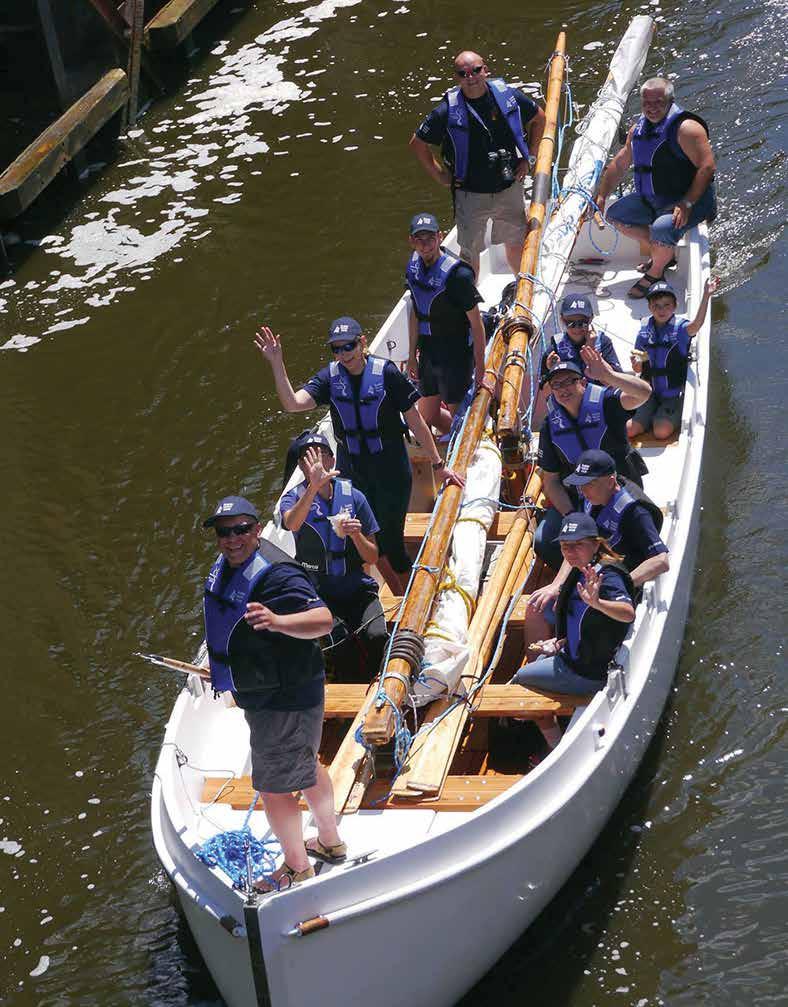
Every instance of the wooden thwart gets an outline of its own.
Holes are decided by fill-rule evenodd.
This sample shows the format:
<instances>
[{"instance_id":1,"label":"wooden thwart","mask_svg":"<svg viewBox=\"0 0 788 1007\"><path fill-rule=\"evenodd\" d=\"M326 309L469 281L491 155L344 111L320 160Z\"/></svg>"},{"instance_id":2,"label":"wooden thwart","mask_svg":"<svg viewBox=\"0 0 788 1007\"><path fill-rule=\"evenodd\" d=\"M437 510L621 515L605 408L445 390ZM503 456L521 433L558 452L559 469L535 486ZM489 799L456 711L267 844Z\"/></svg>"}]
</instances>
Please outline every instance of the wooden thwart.
<instances>
[{"instance_id":1,"label":"wooden thwart","mask_svg":"<svg viewBox=\"0 0 788 1007\"><path fill-rule=\"evenodd\" d=\"M431 513L414 513L407 514L405 523L404 536L406 544L415 544L420 543L424 536L431 518ZM516 512L512 511L503 512L499 511L494 516L488 535L488 540L501 540L505 538L512 526ZM463 521L461 516L458 521Z\"/></svg>"},{"instance_id":2,"label":"wooden thwart","mask_svg":"<svg viewBox=\"0 0 788 1007\"><path fill-rule=\"evenodd\" d=\"M519 775L507 775L490 774L482 776L448 776L440 797L415 795L411 798L391 795L384 803L383 799L388 791L390 782L385 779L376 780L367 790L361 807L379 810L385 807L410 809L427 807L434 810L451 811L469 811L482 806L503 793L523 777ZM201 800L206 803L213 801L230 806L237 810L247 810L255 796L250 776L232 779L211 777L205 779ZM258 802L257 808L262 807L262 802Z\"/></svg>"},{"instance_id":3,"label":"wooden thwart","mask_svg":"<svg viewBox=\"0 0 788 1007\"><path fill-rule=\"evenodd\" d=\"M145 32L150 49L165 49L174 47L184 40L217 3L219 0L170 0L146 26Z\"/></svg>"},{"instance_id":4,"label":"wooden thwart","mask_svg":"<svg viewBox=\"0 0 788 1007\"><path fill-rule=\"evenodd\" d=\"M107 73L22 152L0 176L0 218L9 219L21 214L36 198L58 173L88 142L109 119L124 106L128 99L129 91L127 75L122 69L113 69Z\"/></svg>"}]
</instances>

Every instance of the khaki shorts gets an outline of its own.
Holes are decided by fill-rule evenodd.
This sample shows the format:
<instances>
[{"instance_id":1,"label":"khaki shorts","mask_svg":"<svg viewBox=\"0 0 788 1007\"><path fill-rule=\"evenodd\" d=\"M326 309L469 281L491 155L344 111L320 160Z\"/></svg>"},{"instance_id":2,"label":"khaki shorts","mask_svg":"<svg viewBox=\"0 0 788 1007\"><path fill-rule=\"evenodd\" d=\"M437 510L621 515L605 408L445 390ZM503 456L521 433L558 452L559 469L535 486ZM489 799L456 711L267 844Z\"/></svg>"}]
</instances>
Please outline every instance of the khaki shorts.
<instances>
[{"instance_id":1,"label":"khaki shorts","mask_svg":"<svg viewBox=\"0 0 788 1007\"><path fill-rule=\"evenodd\" d=\"M522 245L526 236L526 224L523 185L516 181L509 188L497 193L478 193L461 190L456 191L456 219L461 257L468 258L480 254L484 247L487 220L492 220L492 244L513 244Z\"/></svg>"},{"instance_id":2,"label":"khaki shorts","mask_svg":"<svg viewBox=\"0 0 788 1007\"><path fill-rule=\"evenodd\" d=\"M271 709L243 710L249 727L252 764L252 784L255 790L268 793L288 793L313 787L317 780L317 760L323 726L324 702L305 710L287 711Z\"/></svg>"}]
</instances>

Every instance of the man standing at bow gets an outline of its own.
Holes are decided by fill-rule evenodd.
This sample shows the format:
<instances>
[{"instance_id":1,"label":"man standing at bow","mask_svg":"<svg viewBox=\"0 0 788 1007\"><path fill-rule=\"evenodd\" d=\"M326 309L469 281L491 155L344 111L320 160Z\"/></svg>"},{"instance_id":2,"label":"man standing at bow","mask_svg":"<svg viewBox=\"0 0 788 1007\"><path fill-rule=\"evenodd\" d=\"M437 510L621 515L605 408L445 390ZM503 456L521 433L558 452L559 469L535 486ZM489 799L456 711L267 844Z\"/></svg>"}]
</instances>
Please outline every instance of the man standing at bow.
<instances>
[{"instance_id":1,"label":"man standing at bow","mask_svg":"<svg viewBox=\"0 0 788 1007\"><path fill-rule=\"evenodd\" d=\"M412 136L409 145L428 175L453 190L461 257L470 263L477 275L488 220L492 220L492 244L505 244L507 262L515 275L519 270L526 225L522 182L531 169L545 125L544 112L525 94L498 78L491 78L485 61L478 53L463 50L454 59L455 86L449 89ZM443 165L436 160L430 145L440 146Z\"/></svg>"}]
</instances>

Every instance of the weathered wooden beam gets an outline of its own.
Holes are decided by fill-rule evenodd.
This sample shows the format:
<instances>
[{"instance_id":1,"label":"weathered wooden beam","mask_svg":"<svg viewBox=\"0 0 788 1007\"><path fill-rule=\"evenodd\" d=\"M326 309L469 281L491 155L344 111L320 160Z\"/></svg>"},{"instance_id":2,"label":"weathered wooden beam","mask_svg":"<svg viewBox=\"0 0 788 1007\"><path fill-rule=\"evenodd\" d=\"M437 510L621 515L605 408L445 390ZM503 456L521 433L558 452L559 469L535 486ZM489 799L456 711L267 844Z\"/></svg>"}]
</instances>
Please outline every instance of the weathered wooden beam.
<instances>
[{"instance_id":1,"label":"weathered wooden beam","mask_svg":"<svg viewBox=\"0 0 788 1007\"><path fill-rule=\"evenodd\" d=\"M106 74L18 156L0 176L0 218L9 219L18 215L26 209L69 161L128 100L128 79L123 69L113 69Z\"/></svg>"},{"instance_id":2,"label":"weathered wooden beam","mask_svg":"<svg viewBox=\"0 0 788 1007\"><path fill-rule=\"evenodd\" d=\"M404 531L405 542L411 544L420 543L426 532L432 515L428 513L413 512L406 516ZM488 540L501 540L505 538L512 526L516 511L498 511L494 516L488 534Z\"/></svg>"},{"instance_id":3,"label":"weathered wooden beam","mask_svg":"<svg viewBox=\"0 0 788 1007\"><path fill-rule=\"evenodd\" d=\"M153 19L148 22L145 30L147 42L151 49L159 50L173 48L181 43L216 4L219 0L170 0Z\"/></svg>"},{"instance_id":4,"label":"weathered wooden beam","mask_svg":"<svg viewBox=\"0 0 788 1007\"><path fill-rule=\"evenodd\" d=\"M60 112L66 111L72 103L75 97L74 90L66 72L59 39L51 7L50 0L37 0L37 6L41 27L48 53L53 77L58 94ZM73 156L73 165L77 179L86 168L86 162L84 156L80 151Z\"/></svg>"}]
</instances>

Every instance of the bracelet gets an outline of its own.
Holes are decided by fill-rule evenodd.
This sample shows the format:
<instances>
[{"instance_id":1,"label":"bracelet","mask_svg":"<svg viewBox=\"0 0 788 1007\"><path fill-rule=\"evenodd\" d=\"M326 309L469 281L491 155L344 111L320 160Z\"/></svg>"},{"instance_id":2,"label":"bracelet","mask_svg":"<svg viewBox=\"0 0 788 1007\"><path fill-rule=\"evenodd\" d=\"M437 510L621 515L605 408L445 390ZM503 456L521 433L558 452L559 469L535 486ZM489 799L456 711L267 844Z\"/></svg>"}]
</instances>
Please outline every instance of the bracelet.
<instances>
[{"instance_id":1,"label":"bracelet","mask_svg":"<svg viewBox=\"0 0 788 1007\"><path fill-rule=\"evenodd\" d=\"M444 467L444 463L442 459L437 462L432 462L431 465L433 471L437 471Z\"/></svg>"}]
</instances>

